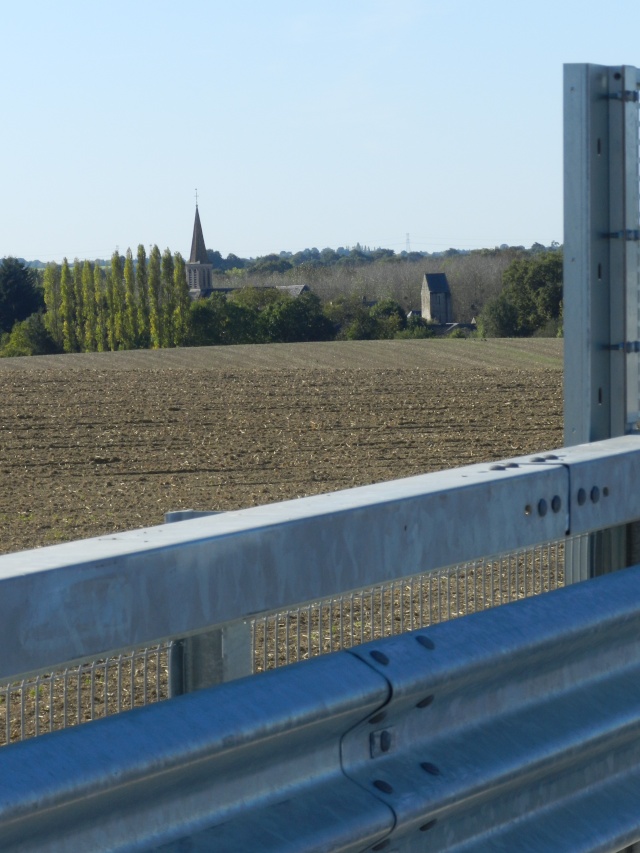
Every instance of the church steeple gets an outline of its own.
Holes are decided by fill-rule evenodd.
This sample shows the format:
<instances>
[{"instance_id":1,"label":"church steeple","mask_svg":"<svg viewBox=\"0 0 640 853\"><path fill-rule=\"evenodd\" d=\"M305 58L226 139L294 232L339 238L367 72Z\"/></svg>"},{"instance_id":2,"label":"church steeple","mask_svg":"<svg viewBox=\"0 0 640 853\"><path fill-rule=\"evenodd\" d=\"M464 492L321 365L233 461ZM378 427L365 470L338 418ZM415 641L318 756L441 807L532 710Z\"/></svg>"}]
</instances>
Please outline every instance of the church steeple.
<instances>
[{"instance_id":1,"label":"church steeple","mask_svg":"<svg viewBox=\"0 0 640 853\"><path fill-rule=\"evenodd\" d=\"M209 262L201 225L197 202L196 205L195 218L189 263L197 263L208 264Z\"/></svg>"},{"instance_id":2,"label":"church steeple","mask_svg":"<svg viewBox=\"0 0 640 853\"><path fill-rule=\"evenodd\" d=\"M193 299L206 296L212 292L212 276L213 266L208 257L201 225L196 194L196 208L190 256L185 270L190 294Z\"/></svg>"}]
</instances>

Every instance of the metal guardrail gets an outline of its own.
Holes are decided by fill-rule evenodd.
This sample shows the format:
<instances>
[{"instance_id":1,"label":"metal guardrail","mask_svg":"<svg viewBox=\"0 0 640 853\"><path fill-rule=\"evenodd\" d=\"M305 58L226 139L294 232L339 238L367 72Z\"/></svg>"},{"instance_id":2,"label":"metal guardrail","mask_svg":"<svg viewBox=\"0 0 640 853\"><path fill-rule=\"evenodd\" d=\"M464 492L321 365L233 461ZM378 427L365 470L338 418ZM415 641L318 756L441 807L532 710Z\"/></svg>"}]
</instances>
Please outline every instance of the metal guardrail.
<instances>
[{"instance_id":1,"label":"metal guardrail","mask_svg":"<svg viewBox=\"0 0 640 853\"><path fill-rule=\"evenodd\" d=\"M555 853L619 849L640 839L640 643L640 566L528 600L214 688L7 748L0 777L0 846L4 851L144 849L210 851L406 851L551 850Z\"/></svg>"},{"instance_id":2,"label":"metal guardrail","mask_svg":"<svg viewBox=\"0 0 640 853\"><path fill-rule=\"evenodd\" d=\"M640 441L634 435L493 464L478 465L141 530L0 556L0 630L6 641L0 661L0 680L5 681L43 672L62 663L92 660L115 651L139 648L186 637L269 611L283 609L449 566L634 521L640 517ZM567 568L568 582L580 579L580 566Z\"/></svg>"},{"instance_id":3,"label":"metal guardrail","mask_svg":"<svg viewBox=\"0 0 640 853\"><path fill-rule=\"evenodd\" d=\"M410 630L551 589L584 578L594 531L640 518L640 500L633 487L640 474L640 439L628 437L493 464L479 465L341 492L0 557L0 630L6 651L0 662L0 724L7 740L31 736L308 657ZM149 670L128 664L131 655L149 662ZM155 655L158 647L169 649L168 658Z\"/></svg>"}]
</instances>

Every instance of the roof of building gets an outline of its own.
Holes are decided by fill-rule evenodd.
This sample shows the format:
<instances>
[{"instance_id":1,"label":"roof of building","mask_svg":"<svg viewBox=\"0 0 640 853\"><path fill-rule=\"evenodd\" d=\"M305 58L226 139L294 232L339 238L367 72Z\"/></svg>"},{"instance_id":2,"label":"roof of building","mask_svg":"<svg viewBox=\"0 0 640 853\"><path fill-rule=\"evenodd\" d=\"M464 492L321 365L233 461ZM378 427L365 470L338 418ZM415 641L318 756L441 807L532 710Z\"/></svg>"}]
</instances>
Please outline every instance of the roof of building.
<instances>
[{"instance_id":1,"label":"roof of building","mask_svg":"<svg viewBox=\"0 0 640 853\"><path fill-rule=\"evenodd\" d=\"M208 258L201 225L197 203L196 206L194 228L189 263L201 263L206 264L210 263Z\"/></svg>"},{"instance_id":2,"label":"roof of building","mask_svg":"<svg viewBox=\"0 0 640 853\"><path fill-rule=\"evenodd\" d=\"M280 285L276 286L276 289L287 292L291 297L297 297L301 295L301 294L310 290L310 288L306 284L298 285Z\"/></svg>"},{"instance_id":3,"label":"roof of building","mask_svg":"<svg viewBox=\"0 0 640 853\"><path fill-rule=\"evenodd\" d=\"M449 293L450 291L446 275L445 273L425 273L425 278L428 288L431 293Z\"/></svg>"}]
</instances>

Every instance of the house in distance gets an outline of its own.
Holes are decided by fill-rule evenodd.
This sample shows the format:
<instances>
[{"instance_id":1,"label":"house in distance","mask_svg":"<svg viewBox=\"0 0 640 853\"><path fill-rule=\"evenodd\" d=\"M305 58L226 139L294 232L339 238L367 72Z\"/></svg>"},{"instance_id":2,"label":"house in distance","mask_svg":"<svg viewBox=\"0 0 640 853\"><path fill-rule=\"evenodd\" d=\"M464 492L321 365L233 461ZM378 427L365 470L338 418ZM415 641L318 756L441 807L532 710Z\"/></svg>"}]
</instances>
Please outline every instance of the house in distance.
<instances>
[{"instance_id":1,"label":"house in distance","mask_svg":"<svg viewBox=\"0 0 640 853\"><path fill-rule=\"evenodd\" d=\"M421 313L424 320L433 322L443 325L452 323L452 314L451 295L446 273L425 273L423 280L421 292Z\"/></svg>"}]
</instances>

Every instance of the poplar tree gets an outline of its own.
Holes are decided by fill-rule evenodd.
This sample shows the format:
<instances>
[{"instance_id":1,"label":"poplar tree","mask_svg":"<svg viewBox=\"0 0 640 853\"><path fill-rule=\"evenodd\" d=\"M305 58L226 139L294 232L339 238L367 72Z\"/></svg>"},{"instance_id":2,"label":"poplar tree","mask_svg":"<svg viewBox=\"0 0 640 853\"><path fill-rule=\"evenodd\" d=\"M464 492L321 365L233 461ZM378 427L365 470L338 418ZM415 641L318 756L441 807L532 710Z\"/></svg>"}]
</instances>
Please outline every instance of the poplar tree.
<instances>
[{"instance_id":1,"label":"poplar tree","mask_svg":"<svg viewBox=\"0 0 640 853\"><path fill-rule=\"evenodd\" d=\"M142 348L148 348L150 344L149 289L148 290L147 272L146 253L143 245L139 244L137 254L136 282L138 315L137 319L138 335L138 346Z\"/></svg>"},{"instance_id":2,"label":"poplar tree","mask_svg":"<svg viewBox=\"0 0 640 853\"><path fill-rule=\"evenodd\" d=\"M161 255L157 245L154 245L150 253L148 269L148 284L151 346L158 349L161 345L162 335L162 316L160 300L161 292Z\"/></svg>"},{"instance_id":3,"label":"poplar tree","mask_svg":"<svg viewBox=\"0 0 640 853\"><path fill-rule=\"evenodd\" d=\"M62 264L60 278L61 311L62 321L62 330L63 338L62 342L64 351L68 353L76 351L77 347L77 343L75 335L75 313L73 279L71 271L66 256Z\"/></svg>"},{"instance_id":4,"label":"poplar tree","mask_svg":"<svg viewBox=\"0 0 640 853\"><path fill-rule=\"evenodd\" d=\"M174 314L176 306L174 287L174 262L170 249L166 248L162 255L161 272L161 301L162 323L161 346L166 347L174 346L174 323L175 319Z\"/></svg>"},{"instance_id":5,"label":"poplar tree","mask_svg":"<svg viewBox=\"0 0 640 853\"><path fill-rule=\"evenodd\" d=\"M75 336L78 350L82 351L84 347L84 336L85 318L83 294L82 273L82 264L76 256L73 266L73 287L75 310Z\"/></svg>"},{"instance_id":6,"label":"poplar tree","mask_svg":"<svg viewBox=\"0 0 640 853\"><path fill-rule=\"evenodd\" d=\"M125 331L124 333L126 309L126 299L122 259L118 250L112 254L111 261L111 271L113 302L113 334L115 345L114 349L124 348Z\"/></svg>"},{"instance_id":7,"label":"poplar tree","mask_svg":"<svg viewBox=\"0 0 640 853\"><path fill-rule=\"evenodd\" d=\"M130 349L136 346L138 335L137 308L135 274L132 253L130 248L128 248L126 254L124 266L125 312L123 327L123 348Z\"/></svg>"},{"instance_id":8,"label":"poplar tree","mask_svg":"<svg viewBox=\"0 0 640 853\"><path fill-rule=\"evenodd\" d=\"M105 270L106 319L107 346L109 350L114 351L117 349L117 343L115 317L116 309L115 297L114 278L111 267Z\"/></svg>"},{"instance_id":9,"label":"poplar tree","mask_svg":"<svg viewBox=\"0 0 640 853\"><path fill-rule=\"evenodd\" d=\"M98 352L106 352L108 347L107 299L104 290L104 278L102 270L96 260L93 271L95 299L96 319L96 348Z\"/></svg>"},{"instance_id":10,"label":"poplar tree","mask_svg":"<svg viewBox=\"0 0 640 853\"><path fill-rule=\"evenodd\" d=\"M88 352L95 352L97 344L96 339L97 311L94 278L94 272L89 261L85 259L82 269L82 292L84 311L84 333L83 338L84 350Z\"/></svg>"},{"instance_id":11,"label":"poplar tree","mask_svg":"<svg viewBox=\"0 0 640 853\"><path fill-rule=\"evenodd\" d=\"M178 251L174 256L174 270L173 285L175 306L174 313L174 345L179 347L183 345L187 337L189 324L190 308L191 303L186 275L186 268L184 259Z\"/></svg>"},{"instance_id":12,"label":"poplar tree","mask_svg":"<svg viewBox=\"0 0 640 853\"><path fill-rule=\"evenodd\" d=\"M59 348L63 348L63 323L61 306L62 306L60 283L61 274L60 268L56 263L52 262L47 264L43 275L44 296L46 311L44 318L45 327Z\"/></svg>"}]
</instances>

